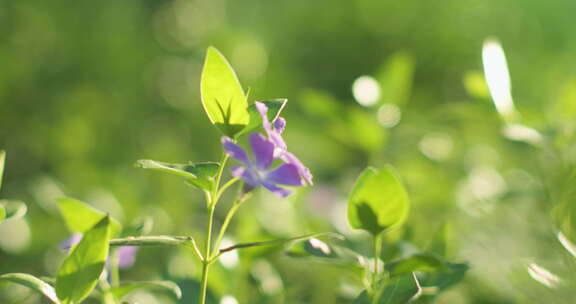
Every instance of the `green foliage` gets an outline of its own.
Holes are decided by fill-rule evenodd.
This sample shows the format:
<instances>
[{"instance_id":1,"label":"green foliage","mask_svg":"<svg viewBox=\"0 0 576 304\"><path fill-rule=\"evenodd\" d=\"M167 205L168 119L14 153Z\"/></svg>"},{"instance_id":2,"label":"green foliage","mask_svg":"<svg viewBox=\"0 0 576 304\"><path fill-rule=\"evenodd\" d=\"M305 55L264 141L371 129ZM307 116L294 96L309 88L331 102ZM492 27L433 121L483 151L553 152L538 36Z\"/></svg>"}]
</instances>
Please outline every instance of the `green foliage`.
<instances>
[{"instance_id":1,"label":"green foliage","mask_svg":"<svg viewBox=\"0 0 576 304\"><path fill-rule=\"evenodd\" d=\"M25 286L35 291L40 293L50 300L51 302L56 304L60 304L55 291L53 287L47 283L31 275L22 273L11 273L0 275L0 282L9 282Z\"/></svg>"},{"instance_id":2,"label":"green foliage","mask_svg":"<svg viewBox=\"0 0 576 304\"><path fill-rule=\"evenodd\" d=\"M365 169L357 180L350 195L348 205L348 220L352 228L365 230L375 235L401 225L405 220L409 211L409 204L407 195L403 186L389 165L379 170L371 167Z\"/></svg>"},{"instance_id":3,"label":"green foliage","mask_svg":"<svg viewBox=\"0 0 576 304\"><path fill-rule=\"evenodd\" d=\"M65 304L71 304L80 302L89 295L96 285L105 265L108 254L112 223L109 217L105 216L91 229L86 232L78 245L74 247L59 269L56 278L56 291L59 299Z\"/></svg>"},{"instance_id":4,"label":"green foliage","mask_svg":"<svg viewBox=\"0 0 576 304\"><path fill-rule=\"evenodd\" d=\"M222 133L232 137L241 131L250 122L250 116L248 112L248 105L246 96L233 69L224 56L215 47L210 47L207 51L201 78L201 91L202 103L210 121L218 127Z\"/></svg>"},{"instance_id":5,"label":"green foliage","mask_svg":"<svg viewBox=\"0 0 576 304\"><path fill-rule=\"evenodd\" d=\"M97 223L101 221L106 214L83 202L75 199L65 197L57 199L58 206L66 225L71 232L80 233L84 233L93 227ZM110 217L111 236L115 236L119 234L122 229L122 225L116 220Z\"/></svg>"},{"instance_id":6,"label":"green foliage","mask_svg":"<svg viewBox=\"0 0 576 304\"><path fill-rule=\"evenodd\" d=\"M391 277L393 277L401 275L418 271L423 272L430 272L434 271L443 270L445 266L444 262L436 256L427 254L416 254L406 258L400 259L386 264L385 267L389 273Z\"/></svg>"},{"instance_id":7,"label":"green foliage","mask_svg":"<svg viewBox=\"0 0 576 304\"><path fill-rule=\"evenodd\" d=\"M116 299L120 300L127 295L132 292L141 289L149 289L163 291L167 291L177 299L181 299L182 295L182 291L178 285L172 282L168 281L143 281L141 282L127 282L123 283L119 286L113 287L110 291Z\"/></svg>"},{"instance_id":8,"label":"green foliage","mask_svg":"<svg viewBox=\"0 0 576 304\"><path fill-rule=\"evenodd\" d=\"M183 164L176 164L166 163L150 160L140 160L136 163L139 168L150 169L164 172L183 177L190 186L209 191L213 189L215 181L215 177L218 172L220 165L214 162L206 162Z\"/></svg>"},{"instance_id":9,"label":"green foliage","mask_svg":"<svg viewBox=\"0 0 576 304\"><path fill-rule=\"evenodd\" d=\"M6 215L6 211L4 207L5 206L0 205L0 222L1 222L5 219Z\"/></svg>"}]
</instances>

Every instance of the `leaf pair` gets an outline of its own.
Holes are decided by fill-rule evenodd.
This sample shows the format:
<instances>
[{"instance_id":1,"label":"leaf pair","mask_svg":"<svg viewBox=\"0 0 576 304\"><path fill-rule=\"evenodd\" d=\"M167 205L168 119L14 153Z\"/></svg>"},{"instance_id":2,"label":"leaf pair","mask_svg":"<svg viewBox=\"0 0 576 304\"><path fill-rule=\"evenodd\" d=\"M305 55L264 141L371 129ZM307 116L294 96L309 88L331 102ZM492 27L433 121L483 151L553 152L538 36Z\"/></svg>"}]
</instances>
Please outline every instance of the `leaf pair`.
<instances>
[{"instance_id":1,"label":"leaf pair","mask_svg":"<svg viewBox=\"0 0 576 304\"><path fill-rule=\"evenodd\" d=\"M203 106L212 124L216 125L221 132L230 137L235 137L252 131L261 125L261 119L259 114L253 105L248 104L247 98L234 70L224 56L215 47L209 47L206 56L202 72L201 81L201 97ZM276 118L286 103L286 99L277 99L263 102L267 105L269 110L268 115L271 121Z\"/></svg>"}]
</instances>

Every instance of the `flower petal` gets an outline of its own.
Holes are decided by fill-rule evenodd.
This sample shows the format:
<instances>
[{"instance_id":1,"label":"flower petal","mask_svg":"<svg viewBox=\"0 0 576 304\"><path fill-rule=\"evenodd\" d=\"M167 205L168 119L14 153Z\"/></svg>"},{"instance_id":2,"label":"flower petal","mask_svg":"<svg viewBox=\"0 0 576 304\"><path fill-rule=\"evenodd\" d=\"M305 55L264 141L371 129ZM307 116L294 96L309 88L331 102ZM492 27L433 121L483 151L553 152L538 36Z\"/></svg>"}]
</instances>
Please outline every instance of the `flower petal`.
<instances>
[{"instance_id":1,"label":"flower petal","mask_svg":"<svg viewBox=\"0 0 576 304\"><path fill-rule=\"evenodd\" d=\"M250 164L248 157L246 153L241 147L236 144L228 137L224 136L221 140L225 151L228 155L247 165L251 165Z\"/></svg>"},{"instance_id":2,"label":"flower petal","mask_svg":"<svg viewBox=\"0 0 576 304\"><path fill-rule=\"evenodd\" d=\"M264 103L260 102L255 102L255 106L261 117L263 126L267 133L268 133L273 130L267 116L268 108Z\"/></svg>"},{"instance_id":3,"label":"flower petal","mask_svg":"<svg viewBox=\"0 0 576 304\"><path fill-rule=\"evenodd\" d=\"M247 184L251 186L251 188L255 188L260 185L260 183L257 178L251 171L244 167L238 166L234 166L231 170L233 176L239 178L245 182Z\"/></svg>"},{"instance_id":4,"label":"flower petal","mask_svg":"<svg viewBox=\"0 0 576 304\"><path fill-rule=\"evenodd\" d=\"M138 252L139 247L135 246L123 246L118 249L117 255L118 253L118 264L119 268L123 269L130 268L134 264L136 256L137 250Z\"/></svg>"},{"instance_id":5,"label":"flower petal","mask_svg":"<svg viewBox=\"0 0 576 304\"><path fill-rule=\"evenodd\" d=\"M312 179L312 175L309 169L303 165L303 164L296 156L289 152L285 152L279 157L288 164L290 164L294 165L297 169L300 176L305 180L308 185L312 185L313 184Z\"/></svg>"},{"instance_id":6,"label":"flower petal","mask_svg":"<svg viewBox=\"0 0 576 304\"><path fill-rule=\"evenodd\" d=\"M292 193L292 191L290 190L279 187L271 183L263 183L262 185L267 189L276 195L283 198L286 197Z\"/></svg>"},{"instance_id":7,"label":"flower petal","mask_svg":"<svg viewBox=\"0 0 576 304\"><path fill-rule=\"evenodd\" d=\"M250 136L250 142L252 149L255 161L257 168L263 170L267 169L271 166L273 159L274 154L275 146L271 141L267 139L262 135L258 133L255 133Z\"/></svg>"},{"instance_id":8,"label":"flower petal","mask_svg":"<svg viewBox=\"0 0 576 304\"><path fill-rule=\"evenodd\" d=\"M286 125L286 121L284 118L280 117L278 117L274 122L274 128L278 133L282 133L284 130Z\"/></svg>"},{"instance_id":9,"label":"flower petal","mask_svg":"<svg viewBox=\"0 0 576 304\"><path fill-rule=\"evenodd\" d=\"M280 184L292 186L302 186L302 180L301 176L298 171L298 169L295 165L291 164L283 164L274 170L268 173L265 178L265 181L275 184Z\"/></svg>"}]
</instances>

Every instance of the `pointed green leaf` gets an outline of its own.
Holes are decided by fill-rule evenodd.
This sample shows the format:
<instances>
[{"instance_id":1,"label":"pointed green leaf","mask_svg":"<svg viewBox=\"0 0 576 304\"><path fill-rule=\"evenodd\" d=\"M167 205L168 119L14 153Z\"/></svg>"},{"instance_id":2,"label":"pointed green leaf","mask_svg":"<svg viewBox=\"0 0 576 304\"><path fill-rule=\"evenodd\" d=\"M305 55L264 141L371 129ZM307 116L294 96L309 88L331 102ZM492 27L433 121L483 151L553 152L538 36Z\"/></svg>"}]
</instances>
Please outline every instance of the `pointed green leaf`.
<instances>
[{"instance_id":1,"label":"pointed green leaf","mask_svg":"<svg viewBox=\"0 0 576 304\"><path fill-rule=\"evenodd\" d=\"M445 263L434 255L426 254L416 254L407 258L400 259L386 264L385 268L389 272L391 277L393 277L418 271L423 272L429 272L441 270L446 268Z\"/></svg>"},{"instance_id":2,"label":"pointed green leaf","mask_svg":"<svg viewBox=\"0 0 576 304\"><path fill-rule=\"evenodd\" d=\"M363 257L358 253L350 249L325 242L315 238L311 238L301 241L294 242L287 250L286 254L293 258L302 258L314 262L328 264L345 268L356 273L361 274L364 268L360 262L362 261Z\"/></svg>"},{"instance_id":3,"label":"pointed green leaf","mask_svg":"<svg viewBox=\"0 0 576 304\"><path fill-rule=\"evenodd\" d=\"M91 229L87 231L78 245L72 250L59 269L57 274L56 283L56 290L58 297L64 304L80 302L89 295L96 285L101 274L104 269L105 263L108 256L111 227L110 217L106 216Z\"/></svg>"},{"instance_id":4,"label":"pointed green leaf","mask_svg":"<svg viewBox=\"0 0 576 304\"><path fill-rule=\"evenodd\" d=\"M287 99L272 99L274 100L260 101L260 102L265 104L268 108L267 116L268 120L272 122L276 120L279 116L285 106L287 102ZM238 135L246 134L251 132L262 126L262 119L254 104L251 104L248 109L250 119L249 123Z\"/></svg>"},{"instance_id":5,"label":"pointed green leaf","mask_svg":"<svg viewBox=\"0 0 576 304\"><path fill-rule=\"evenodd\" d=\"M27 207L24 203L20 201L4 200L0 200L0 209L3 209L5 214L4 215L4 220L18 219L23 217L27 212ZM2 217L0 215L0 222ZM0 211L1 215L2 211Z\"/></svg>"},{"instance_id":6,"label":"pointed green leaf","mask_svg":"<svg viewBox=\"0 0 576 304\"><path fill-rule=\"evenodd\" d=\"M160 162L152 160L139 160L136 164L137 167L155 170L176 175L184 178L189 185L206 190L211 191L215 182L215 177L218 172L220 165L215 162L206 162L183 164L176 164Z\"/></svg>"},{"instance_id":7,"label":"pointed green leaf","mask_svg":"<svg viewBox=\"0 0 576 304\"><path fill-rule=\"evenodd\" d=\"M223 248L219 249L220 254L230 251L238 249L242 249L247 248L265 246L273 246L282 245L318 237L326 237L341 238L341 234L326 232L324 233L316 233L287 238L263 241L258 242L242 243Z\"/></svg>"},{"instance_id":8,"label":"pointed green leaf","mask_svg":"<svg viewBox=\"0 0 576 304\"><path fill-rule=\"evenodd\" d=\"M348 208L348 219L352 228L366 230L375 235L400 225L405 221L409 211L409 204L407 195L403 186L390 166L388 166L379 170L371 167L365 169L354 185L349 201Z\"/></svg>"},{"instance_id":9,"label":"pointed green leaf","mask_svg":"<svg viewBox=\"0 0 576 304\"><path fill-rule=\"evenodd\" d=\"M412 303L412 300L415 300L421 294L421 290L412 274L406 274L388 281L382 285L376 296L377 297L376 301L371 303L386 304L399 304Z\"/></svg>"},{"instance_id":10,"label":"pointed green leaf","mask_svg":"<svg viewBox=\"0 0 576 304\"><path fill-rule=\"evenodd\" d=\"M201 97L203 106L211 122L214 124L225 134L232 137L242 130L249 123L250 117L247 110L248 106L246 96L233 69L224 56L215 47L208 47L201 78Z\"/></svg>"},{"instance_id":11,"label":"pointed green leaf","mask_svg":"<svg viewBox=\"0 0 576 304\"><path fill-rule=\"evenodd\" d=\"M3 174L5 163L5 159L6 155L5 151L0 151L0 188L1 190Z\"/></svg>"},{"instance_id":12,"label":"pointed green leaf","mask_svg":"<svg viewBox=\"0 0 576 304\"><path fill-rule=\"evenodd\" d=\"M66 197L57 199L58 206L68 228L72 232L83 233L90 229L106 215L105 213L81 201ZM115 219L111 218L111 236L117 236L122 229L122 225Z\"/></svg>"},{"instance_id":13,"label":"pointed green leaf","mask_svg":"<svg viewBox=\"0 0 576 304\"><path fill-rule=\"evenodd\" d=\"M178 285L170 281L143 281L141 282L126 282L117 287L113 287L110 291L117 299L121 299L128 294L133 291L140 289L154 289L166 291L170 292L174 296L179 300L182 296L182 292Z\"/></svg>"},{"instance_id":14,"label":"pointed green leaf","mask_svg":"<svg viewBox=\"0 0 576 304\"><path fill-rule=\"evenodd\" d=\"M0 282L9 282L25 286L44 295L47 298L53 303L60 304L55 291L53 287L47 283L31 275L23 273L10 273L8 274L0 275Z\"/></svg>"}]
</instances>

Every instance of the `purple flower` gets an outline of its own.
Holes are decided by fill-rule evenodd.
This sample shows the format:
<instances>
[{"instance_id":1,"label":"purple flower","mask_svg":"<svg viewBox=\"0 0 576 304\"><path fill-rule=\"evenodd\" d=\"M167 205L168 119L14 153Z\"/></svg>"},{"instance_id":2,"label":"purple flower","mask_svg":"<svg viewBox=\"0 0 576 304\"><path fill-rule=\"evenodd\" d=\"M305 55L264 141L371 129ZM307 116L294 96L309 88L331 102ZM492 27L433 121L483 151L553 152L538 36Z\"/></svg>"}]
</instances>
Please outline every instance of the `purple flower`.
<instances>
[{"instance_id":1,"label":"purple flower","mask_svg":"<svg viewBox=\"0 0 576 304\"><path fill-rule=\"evenodd\" d=\"M268 108L264 103L259 102L255 102L255 107L261 115L263 127L269 139L274 145L274 157L280 159L289 164L294 165L297 169L299 174L308 185L312 185L312 175L309 169L303 165L303 163L293 154L287 151L287 146L281 134L285 130L286 122L284 118L280 117L274 120L273 124L269 121L267 116Z\"/></svg>"},{"instance_id":2,"label":"purple flower","mask_svg":"<svg viewBox=\"0 0 576 304\"><path fill-rule=\"evenodd\" d=\"M118 267L122 269L130 268L134 265L137 251L138 251L139 247L135 246L120 246L117 252L118 258Z\"/></svg>"},{"instance_id":3,"label":"purple flower","mask_svg":"<svg viewBox=\"0 0 576 304\"><path fill-rule=\"evenodd\" d=\"M235 177L240 178L244 181L248 191L260 186L264 187L270 191L281 197L286 197L292 192L277 185L298 186L303 186L302 178L295 164L289 163L285 163L273 169L271 168L274 158L275 144L270 140L258 133L254 133L249 138L254 158L254 162L250 159L245 151L228 137L223 137L222 140L225 152L230 156L241 162L245 166L237 166L232 168L232 173Z\"/></svg>"}]
</instances>

